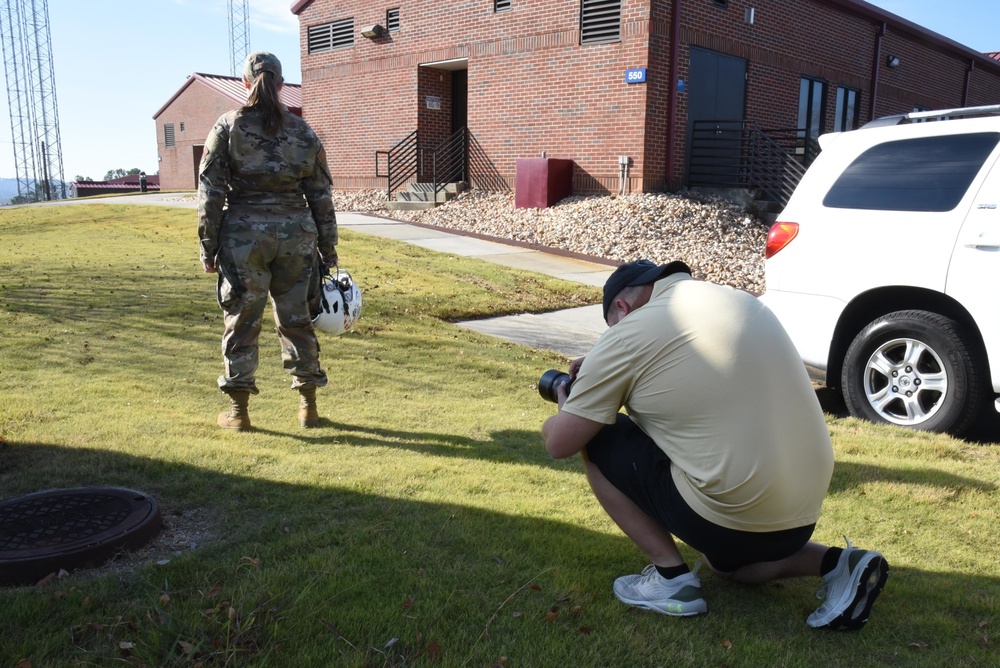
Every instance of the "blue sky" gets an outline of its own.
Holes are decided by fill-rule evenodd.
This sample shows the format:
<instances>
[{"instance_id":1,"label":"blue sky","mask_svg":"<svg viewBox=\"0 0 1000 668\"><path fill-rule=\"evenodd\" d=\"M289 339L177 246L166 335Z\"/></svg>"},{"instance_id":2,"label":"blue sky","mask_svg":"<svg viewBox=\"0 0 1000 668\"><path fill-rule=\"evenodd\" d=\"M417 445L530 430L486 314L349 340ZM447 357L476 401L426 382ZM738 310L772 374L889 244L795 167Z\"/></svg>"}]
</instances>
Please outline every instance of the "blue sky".
<instances>
[{"instance_id":1,"label":"blue sky","mask_svg":"<svg viewBox=\"0 0 1000 668\"><path fill-rule=\"evenodd\" d=\"M151 118L193 72L230 75L228 0L48 0L49 18L65 179L72 180L77 174L100 180L109 169L137 167L152 175L158 171L155 122ZM282 61L287 82L301 83L297 17L290 12L292 0L250 0L250 49L273 51ZM15 177L9 110L5 95L0 112L0 177Z\"/></svg>"},{"instance_id":2,"label":"blue sky","mask_svg":"<svg viewBox=\"0 0 1000 668\"><path fill-rule=\"evenodd\" d=\"M231 75L227 0L48 0L49 16L65 178L70 180L79 175L100 179L109 169L138 167L151 174L157 171L155 124L151 116L177 91L192 72ZM940 0L877 0L872 3L979 51L1000 51L1000 3L996 0L950 0L944 8ZM289 12L293 0L250 0L250 49L276 52L283 64L287 82L301 83L297 18ZM0 103L0 177L14 177L8 106Z\"/></svg>"}]
</instances>

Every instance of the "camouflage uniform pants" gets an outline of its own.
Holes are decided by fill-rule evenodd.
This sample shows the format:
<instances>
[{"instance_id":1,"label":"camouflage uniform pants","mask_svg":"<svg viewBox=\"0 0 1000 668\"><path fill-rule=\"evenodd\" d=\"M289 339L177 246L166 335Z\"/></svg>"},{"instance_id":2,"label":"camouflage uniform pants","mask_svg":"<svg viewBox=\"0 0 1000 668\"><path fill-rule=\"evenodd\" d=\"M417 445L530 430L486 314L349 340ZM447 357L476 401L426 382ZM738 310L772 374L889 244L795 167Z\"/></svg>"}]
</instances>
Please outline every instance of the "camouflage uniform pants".
<instances>
[{"instance_id":1,"label":"camouflage uniform pants","mask_svg":"<svg viewBox=\"0 0 1000 668\"><path fill-rule=\"evenodd\" d=\"M269 293L273 306L273 315L281 345L283 366L293 377L292 388L327 385L327 378L319 363L319 347L307 304L307 296L316 253L317 233L304 231L299 221L253 222L243 219L223 226L218 257L218 301L224 311L225 331L221 341L226 373L217 380L222 391L245 390L257 394L255 375L258 364L258 340Z\"/></svg>"}]
</instances>

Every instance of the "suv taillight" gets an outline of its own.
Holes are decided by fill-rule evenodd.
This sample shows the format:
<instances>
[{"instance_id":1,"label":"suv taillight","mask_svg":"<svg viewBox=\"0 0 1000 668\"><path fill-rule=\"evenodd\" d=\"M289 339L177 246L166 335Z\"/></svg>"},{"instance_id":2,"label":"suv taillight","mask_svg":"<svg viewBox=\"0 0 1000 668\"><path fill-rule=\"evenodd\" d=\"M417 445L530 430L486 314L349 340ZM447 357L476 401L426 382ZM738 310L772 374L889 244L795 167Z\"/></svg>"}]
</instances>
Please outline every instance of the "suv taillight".
<instances>
[{"instance_id":1,"label":"suv taillight","mask_svg":"<svg viewBox=\"0 0 1000 668\"><path fill-rule=\"evenodd\" d=\"M770 228L767 238L765 254L765 258L769 259L789 244L797 235L799 228L799 224L791 222L779 222L774 223Z\"/></svg>"}]
</instances>

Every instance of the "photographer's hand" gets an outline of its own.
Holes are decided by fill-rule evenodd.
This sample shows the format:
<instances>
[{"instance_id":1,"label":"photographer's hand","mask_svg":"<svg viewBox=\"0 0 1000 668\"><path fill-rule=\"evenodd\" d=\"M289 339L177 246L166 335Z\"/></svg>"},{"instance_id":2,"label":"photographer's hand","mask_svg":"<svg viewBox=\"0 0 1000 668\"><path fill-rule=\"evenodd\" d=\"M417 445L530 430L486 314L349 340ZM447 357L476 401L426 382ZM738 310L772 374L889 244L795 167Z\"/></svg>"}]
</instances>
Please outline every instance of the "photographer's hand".
<instances>
[{"instance_id":1,"label":"photographer's hand","mask_svg":"<svg viewBox=\"0 0 1000 668\"><path fill-rule=\"evenodd\" d=\"M567 388L569 383L564 382L559 384L556 388L557 402L558 407L561 411L563 405L568 397Z\"/></svg>"},{"instance_id":2,"label":"photographer's hand","mask_svg":"<svg viewBox=\"0 0 1000 668\"><path fill-rule=\"evenodd\" d=\"M578 372L584 361L585 357L579 357L571 362L569 366L569 373L572 379L575 380L577 376Z\"/></svg>"}]
</instances>

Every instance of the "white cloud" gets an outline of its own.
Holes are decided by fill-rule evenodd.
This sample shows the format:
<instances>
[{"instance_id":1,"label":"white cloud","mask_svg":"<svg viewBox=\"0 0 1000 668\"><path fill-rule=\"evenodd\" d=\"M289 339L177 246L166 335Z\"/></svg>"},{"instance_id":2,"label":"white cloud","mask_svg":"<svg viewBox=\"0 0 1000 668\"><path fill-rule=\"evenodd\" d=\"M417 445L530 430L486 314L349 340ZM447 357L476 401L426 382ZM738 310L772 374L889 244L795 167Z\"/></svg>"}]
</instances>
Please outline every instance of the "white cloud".
<instances>
[{"instance_id":1,"label":"white cloud","mask_svg":"<svg viewBox=\"0 0 1000 668\"><path fill-rule=\"evenodd\" d=\"M250 20L252 27L280 33L293 33L298 34L299 26L298 18L290 11L293 3L288 0L250 0Z\"/></svg>"}]
</instances>

